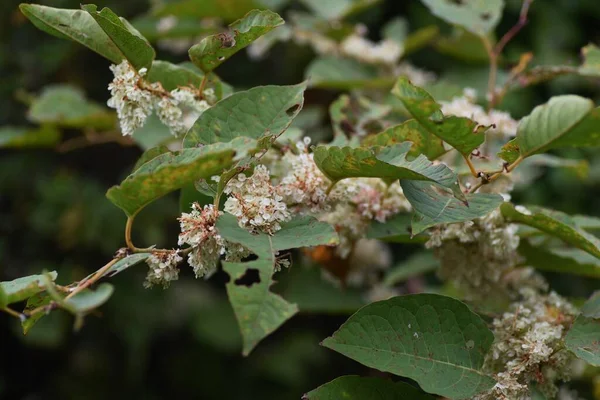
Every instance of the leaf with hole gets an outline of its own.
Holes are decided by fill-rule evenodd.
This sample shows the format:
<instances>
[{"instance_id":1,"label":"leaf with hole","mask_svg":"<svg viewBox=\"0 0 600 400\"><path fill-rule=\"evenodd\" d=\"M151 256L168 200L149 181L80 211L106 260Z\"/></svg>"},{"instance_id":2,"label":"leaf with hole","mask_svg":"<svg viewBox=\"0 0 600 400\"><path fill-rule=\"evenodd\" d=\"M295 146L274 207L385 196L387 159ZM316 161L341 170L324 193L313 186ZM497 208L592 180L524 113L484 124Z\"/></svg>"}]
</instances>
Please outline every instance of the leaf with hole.
<instances>
[{"instance_id":1,"label":"leaf with hole","mask_svg":"<svg viewBox=\"0 0 600 400\"><path fill-rule=\"evenodd\" d=\"M304 395L301 400L336 400L340 399L353 400L433 400L433 398L414 387L404 382L394 382L390 380L372 377L346 376L342 376L319 387Z\"/></svg>"},{"instance_id":2,"label":"leaf with hole","mask_svg":"<svg viewBox=\"0 0 600 400\"><path fill-rule=\"evenodd\" d=\"M450 297L432 294L418 294L397 297L365 306L351 317L330 337L323 341L323 345L363 364L369 367L415 380L427 392L454 399L470 398L493 387L496 383L493 378L482 371L484 359L489 350L494 338L486 323L463 303Z\"/></svg>"},{"instance_id":3,"label":"leaf with hole","mask_svg":"<svg viewBox=\"0 0 600 400\"><path fill-rule=\"evenodd\" d=\"M226 285L229 298L237 318L243 338L243 354L248 355L257 344L265 337L274 331L298 311L297 305L289 303L278 295L272 293L269 289L273 284L273 274L277 265L278 252L287 249L320 245L332 245L337 244L338 238L333 228L329 225L318 221L310 217L299 217L283 224L281 229L272 236L263 233L252 234L239 226L234 216L226 214L219 218L216 225L220 235L229 242L241 244L252 251L259 259L246 262L224 262L223 267L230 277L230 281ZM256 270L258 274L258 282L251 283L249 287L235 282L245 278L249 270Z\"/></svg>"},{"instance_id":4,"label":"leaf with hole","mask_svg":"<svg viewBox=\"0 0 600 400\"><path fill-rule=\"evenodd\" d=\"M191 47L189 51L191 61L206 73L210 72L213 70L234 54L248 46L254 41L265 34L284 23L283 19L277 14L271 11L252 10L241 19L232 23L229 27L229 31L206 37L197 44Z\"/></svg>"},{"instance_id":5,"label":"leaf with hole","mask_svg":"<svg viewBox=\"0 0 600 400\"><path fill-rule=\"evenodd\" d=\"M480 125L476 122L468 118L452 116L445 117L441 111L441 105L435 101L431 95L423 89L414 85L405 77L400 77L393 88L392 93L399 98L410 113L422 126L427 131L443 140L456 149L465 156L469 156L473 150L480 146L484 142L485 138L484 132L489 128Z\"/></svg>"},{"instance_id":6,"label":"leaf with hole","mask_svg":"<svg viewBox=\"0 0 600 400\"><path fill-rule=\"evenodd\" d=\"M436 16L451 24L460 26L480 36L485 36L495 28L501 18L504 6L504 0L421 0L430 10Z\"/></svg>"},{"instance_id":7,"label":"leaf with hole","mask_svg":"<svg viewBox=\"0 0 600 400\"><path fill-rule=\"evenodd\" d=\"M503 202L502 196L495 194L480 194L478 193L466 195L467 204L455 198L447 191L440 187L427 182L403 180L401 180L401 185L406 197L413 207L412 234L415 235L430 227L440 224L445 224L463 222L483 217L498 208Z\"/></svg>"}]
</instances>

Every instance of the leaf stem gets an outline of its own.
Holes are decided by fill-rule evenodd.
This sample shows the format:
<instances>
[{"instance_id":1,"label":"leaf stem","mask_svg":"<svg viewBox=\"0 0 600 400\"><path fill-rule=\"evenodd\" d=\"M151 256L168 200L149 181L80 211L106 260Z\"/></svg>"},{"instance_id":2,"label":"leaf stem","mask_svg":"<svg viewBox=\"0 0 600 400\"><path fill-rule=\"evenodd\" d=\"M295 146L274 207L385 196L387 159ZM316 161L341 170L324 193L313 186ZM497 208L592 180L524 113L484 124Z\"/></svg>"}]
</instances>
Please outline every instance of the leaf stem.
<instances>
[{"instance_id":1,"label":"leaf stem","mask_svg":"<svg viewBox=\"0 0 600 400\"><path fill-rule=\"evenodd\" d=\"M470 157L463 154L463 158L464 158L470 170L472 175L476 178L479 177L478 173L474 165L470 159Z\"/></svg>"},{"instance_id":2,"label":"leaf stem","mask_svg":"<svg viewBox=\"0 0 600 400\"><path fill-rule=\"evenodd\" d=\"M489 183L497 179L505 173L509 173L513 171L525 158L521 154L513 163L507 166L504 170L498 171L491 173L482 173L483 175L481 181L470 190L469 193L473 193L475 192L484 185Z\"/></svg>"}]
</instances>

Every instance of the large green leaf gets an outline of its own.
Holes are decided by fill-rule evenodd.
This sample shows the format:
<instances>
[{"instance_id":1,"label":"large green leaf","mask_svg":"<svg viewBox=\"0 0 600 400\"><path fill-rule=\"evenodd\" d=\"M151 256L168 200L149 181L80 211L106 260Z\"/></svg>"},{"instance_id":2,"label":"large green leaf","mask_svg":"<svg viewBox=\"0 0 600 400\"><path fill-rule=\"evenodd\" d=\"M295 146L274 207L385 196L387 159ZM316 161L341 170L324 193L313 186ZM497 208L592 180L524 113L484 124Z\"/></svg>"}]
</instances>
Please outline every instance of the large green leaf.
<instances>
[{"instance_id":1,"label":"large green leaf","mask_svg":"<svg viewBox=\"0 0 600 400\"><path fill-rule=\"evenodd\" d=\"M469 398L494 386L495 380L481 371L484 359L494 339L492 332L488 329L486 323L463 303L452 298L433 294L418 294L398 297L365 306L351 317L330 337L323 341L323 345L372 368L413 379L427 392L436 394L453 399Z\"/></svg>"},{"instance_id":2,"label":"large green leaf","mask_svg":"<svg viewBox=\"0 0 600 400\"><path fill-rule=\"evenodd\" d=\"M291 86L270 86L256 87L246 91L238 92L220 101L202 114L185 136L184 141L184 147L192 147L202 144L210 144L218 142L228 142L239 136L256 139L276 137L286 130L301 109L304 101L303 94L306 87L306 82Z\"/></svg>"},{"instance_id":3,"label":"large green leaf","mask_svg":"<svg viewBox=\"0 0 600 400\"><path fill-rule=\"evenodd\" d=\"M5 282L0 282L0 308L5 308L7 305L25 300L45 290L43 275L32 275ZM47 274L52 281L56 280L57 273L54 271Z\"/></svg>"},{"instance_id":4,"label":"large green leaf","mask_svg":"<svg viewBox=\"0 0 600 400\"><path fill-rule=\"evenodd\" d=\"M468 204L458 200L449 193L438 187L434 187L431 183L405 180L401 180L401 184L406 197L413 207L414 213L412 223L412 234L415 235L430 227L444 223L455 223L468 221L485 216L497 208L502 204L503 200L502 196L495 194L480 194L478 193L466 195Z\"/></svg>"},{"instance_id":5,"label":"large green leaf","mask_svg":"<svg viewBox=\"0 0 600 400\"><path fill-rule=\"evenodd\" d=\"M519 124L516 138L505 145L498 156L509 162L513 162L518 156L525 157L545 152L551 149L563 147L583 147L600 146L600 108L595 108L591 100L575 95L554 96L546 103L535 108L530 115L523 118Z\"/></svg>"},{"instance_id":6,"label":"large green leaf","mask_svg":"<svg viewBox=\"0 0 600 400\"><path fill-rule=\"evenodd\" d=\"M221 33L204 38L201 42L190 48L189 53L190 58L194 64L207 73L214 69L234 54L246 47L258 38L284 23L283 19L277 14L271 11L252 10L241 19L233 23L229 26L231 33L227 32Z\"/></svg>"},{"instance_id":7,"label":"large green leaf","mask_svg":"<svg viewBox=\"0 0 600 400\"><path fill-rule=\"evenodd\" d=\"M459 151L463 155L468 156L475 149L483 143L485 139L484 133L488 128L479 125L474 121L467 118L454 116L444 117L441 111L441 105L435 101L431 95L423 89L414 85L405 77L400 77L393 88L392 93L397 96L415 119L428 131L432 134L440 138Z\"/></svg>"},{"instance_id":8,"label":"large green leaf","mask_svg":"<svg viewBox=\"0 0 600 400\"><path fill-rule=\"evenodd\" d=\"M380 77L376 69L373 65L365 64L353 59L330 56L324 56L314 59L306 70L305 77L310 83L311 87L337 89L342 89L346 90L359 87L378 88L390 88L393 84L393 78Z\"/></svg>"},{"instance_id":9,"label":"large green leaf","mask_svg":"<svg viewBox=\"0 0 600 400\"><path fill-rule=\"evenodd\" d=\"M369 177L383 178L388 181L393 181L397 179L415 180L435 182L454 191L455 195L459 198L464 199L464 195L459 186L456 173L443 164L434 165L423 154L411 161L406 159L412 145L410 141L385 147L359 148L328 146L320 146L314 149L314 161L322 172L334 183L346 178Z\"/></svg>"},{"instance_id":10,"label":"large green leaf","mask_svg":"<svg viewBox=\"0 0 600 400\"><path fill-rule=\"evenodd\" d=\"M147 76L147 80L151 82L160 82L164 89L170 91L182 86L200 87L204 74L191 65L182 64L178 65L165 61L156 60L152 63L152 67Z\"/></svg>"},{"instance_id":11,"label":"large green leaf","mask_svg":"<svg viewBox=\"0 0 600 400\"><path fill-rule=\"evenodd\" d=\"M600 319L600 292L596 292L586 301L581 310L582 315L589 318Z\"/></svg>"},{"instance_id":12,"label":"large green leaf","mask_svg":"<svg viewBox=\"0 0 600 400\"><path fill-rule=\"evenodd\" d=\"M289 303L269 290L274 282L272 277L277 261L277 252L282 250L301 247L321 245L332 245L337 243L337 235L331 226L309 217L299 217L287 223L283 224L281 229L273 236L262 233L253 235L239 226L235 217L225 213L217 222L217 228L221 236L230 242L242 244L257 255L259 259L243 263L223 262L223 268L230 276L230 281L227 285L227 291L243 336L243 354L247 355L264 338L275 330L298 311L297 306ZM252 269L258 270L259 282L246 286L236 282Z\"/></svg>"},{"instance_id":13,"label":"large green leaf","mask_svg":"<svg viewBox=\"0 0 600 400\"><path fill-rule=\"evenodd\" d=\"M510 221L527 225L538 229L550 235L557 237L570 244L600 259L600 240L596 237L580 228L575 220L568 215L558 211L550 210L539 207L532 206L525 209L518 209L510 203L506 203L501 206L501 210L504 216Z\"/></svg>"},{"instance_id":14,"label":"large green leaf","mask_svg":"<svg viewBox=\"0 0 600 400\"><path fill-rule=\"evenodd\" d=\"M594 366L600 366L600 319L592 318L581 315L578 316L568 332L565 339L565 344L568 349L573 352L576 356Z\"/></svg>"},{"instance_id":15,"label":"large green leaf","mask_svg":"<svg viewBox=\"0 0 600 400\"><path fill-rule=\"evenodd\" d=\"M191 148L176 152L163 153L144 164L124 180L119 186L115 186L108 190L106 195L115 205L124 210L128 216L133 216L150 202L168 193L200 179L210 179L213 175L218 175L226 168L230 167L234 161L235 156L243 157L247 151L255 146L255 141L245 138L239 138L229 143L217 143L199 148Z\"/></svg>"},{"instance_id":16,"label":"large green leaf","mask_svg":"<svg viewBox=\"0 0 600 400\"><path fill-rule=\"evenodd\" d=\"M600 278L600 260L590 254L578 249L566 248L551 248L539 246L534 246L526 240L521 240L518 251L520 255L524 257L523 264L537 268L539 270L573 274L595 278Z\"/></svg>"},{"instance_id":17,"label":"large green leaf","mask_svg":"<svg viewBox=\"0 0 600 400\"><path fill-rule=\"evenodd\" d=\"M443 141L428 131L420 124L415 120L409 120L401 124L393 126L378 134L368 136L361 144L365 146L389 146L393 144L408 141L413 144L408 154L415 157L421 154L425 155L428 159L433 160L444 154L446 151L443 146Z\"/></svg>"},{"instance_id":18,"label":"large green leaf","mask_svg":"<svg viewBox=\"0 0 600 400\"><path fill-rule=\"evenodd\" d=\"M50 123L62 126L74 128L95 128L103 130L114 128L116 121L116 115L107 109L85 98L84 93L79 89L75 87L67 85L46 86L41 94L31 104L28 115L30 120L39 124L46 123Z\"/></svg>"},{"instance_id":19,"label":"large green leaf","mask_svg":"<svg viewBox=\"0 0 600 400\"><path fill-rule=\"evenodd\" d=\"M16 148L39 147L53 147L59 143L62 135L61 131L51 124L45 124L37 128L22 127L4 126L0 127L0 148Z\"/></svg>"},{"instance_id":20,"label":"large green leaf","mask_svg":"<svg viewBox=\"0 0 600 400\"><path fill-rule=\"evenodd\" d=\"M21 4L20 9L26 17L30 19L35 26L44 31L60 38L73 40L87 47L108 59L114 63L120 63L124 58L120 50L89 13L85 11L81 10L60 9L33 4Z\"/></svg>"},{"instance_id":21,"label":"large green leaf","mask_svg":"<svg viewBox=\"0 0 600 400\"><path fill-rule=\"evenodd\" d=\"M136 70L143 68L150 68L155 57L155 51L146 39L127 21L117 15L108 8L104 7L101 11L97 11L97 6L92 4L87 5L82 5L82 9L86 11L90 14L119 50L125 59L127 59Z\"/></svg>"},{"instance_id":22,"label":"large green leaf","mask_svg":"<svg viewBox=\"0 0 600 400\"><path fill-rule=\"evenodd\" d=\"M493 30L500 20L504 6L504 0L422 0L423 3L430 9L432 13L450 24L459 25L476 34L484 36Z\"/></svg>"},{"instance_id":23,"label":"large green leaf","mask_svg":"<svg viewBox=\"0 0 600 400\"><path fill-rule=\"evenodd\" d=\"M433 400L433 398L414 387L406 383L371 377L347 376L342 376L315 389L303 396L301 400L339 400L341 399L350 400Z\"/></svg>"}]
</instances>

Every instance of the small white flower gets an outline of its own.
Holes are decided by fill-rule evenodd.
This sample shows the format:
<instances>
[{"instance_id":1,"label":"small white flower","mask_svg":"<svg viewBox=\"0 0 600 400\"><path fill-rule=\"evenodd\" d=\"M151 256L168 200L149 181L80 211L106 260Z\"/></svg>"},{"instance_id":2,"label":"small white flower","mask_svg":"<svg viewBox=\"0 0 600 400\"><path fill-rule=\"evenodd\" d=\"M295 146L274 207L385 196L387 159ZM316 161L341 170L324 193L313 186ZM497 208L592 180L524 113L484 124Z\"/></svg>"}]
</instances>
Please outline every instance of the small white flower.
<instances>
[{"instance_id":1,"label":"small white flower","mask_svg":"<svg viewBox=\"0 0 600 400\"><path fill-rule=\"evenodd\" d=\"M232 180L228 182L224 191L229 196L224 206L225 211L237 217L239 225L251 231L261 231L271 234L281 229L280 223L287 221L292 218L283 200L282 196L278 194L276 188L272 186L268 169L263 165L257 165L252 176L248 178L243 174L240 174Z\"/></svg>"},{"instance_id":2,"label":"small white flower","mask_svg":"<svg viewBox=\"0 0 600 400\"><path fill-rule=\"evenodd\" d=\"M364 62L378 64L395 64L402 55L404 51L403 47L394 41L390 40L384 40L378 43L375 43L365 38L359 34L355 33L345 38L341 45L341 52L348 56L352 57Z\"/></svg>"},{"instance_id":3,"label":"small white flower","mask_svg":"<svg viewBox=\"0 0 600 400\"><path fill-rule=\"evenodd\" d=\"M171 251L167 252L154 252L147 258L146 262L149 266L149 270L144 285L147 289L155 285L160 284L165 288L169 286L171 281L177 280L179 272L178 265L182 260L182 258L177 251Z\"/></svg>"}]
</instances>

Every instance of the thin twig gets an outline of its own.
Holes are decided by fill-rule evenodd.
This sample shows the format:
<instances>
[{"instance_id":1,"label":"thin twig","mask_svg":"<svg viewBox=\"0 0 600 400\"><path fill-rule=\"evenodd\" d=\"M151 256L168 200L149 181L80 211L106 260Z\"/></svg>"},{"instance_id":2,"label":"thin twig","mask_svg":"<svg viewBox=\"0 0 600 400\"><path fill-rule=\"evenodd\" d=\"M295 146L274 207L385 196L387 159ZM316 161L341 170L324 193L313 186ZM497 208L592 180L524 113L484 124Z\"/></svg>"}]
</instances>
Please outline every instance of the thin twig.
<instances>
[{"instance_id":1,"label":"thin twig","mask_svg":"<svg viewBox=\"0 0 600 400\"><path fill-rule=\"evenodd\" d=\"M82 291L90 286L100 279L114 264L121 259L115 258L109 262L104 266L98 270L96 272L92 277L79 283L79 284L69 295L65 297L65 301L71 298Z\"/></svg>"},{"instance_id":2,"label":"thin twig","mask_svg":"<svg viewBox=\"0 0 600 400\"><path fill-rule=\"evenodd\" d=\"M501 54L505 47L524 27L528 22L528 13L533 0L524 0L520 13L519 19L517 23L502 37L495 47L494 51L497 55Z\"/></svg>"},{"instance_id":3,"label":"thin twig","mask_svg":"<svg viewBox=\"0 0 600 400\"><path fill-rule=\"evenodd\" d=\"M63 153L99 144L114 143L127 147L135 144L132 139L124 136L111 135L110 133L100 134L93 131L82 136L75 137L64 142L57 146L56 151Z\"/></svg>"},{"instance_id":4,"label":"thin twig","mask_svg":"<svg viewBox=\"0 0 600 400\"><path fill-rule=\"evenodd\" d=\"M463 155L463 157L465 160L470 170L473 177L477 178L479 176L477 171L474 165L468 156Z\"/></svg>"},{"instance_id":5,"label":"thin twig","mask_svg":"<svg viewBox=\"0 0 600 400\"><path fill-rule=\"evenodd\" d=\"M3 307L5 308L0 308L0 311L6 312L8 314L12 316L21 320L22 320L27 317L25 315L11 309L7 307Z\"/></svg>"}]
</instances>

